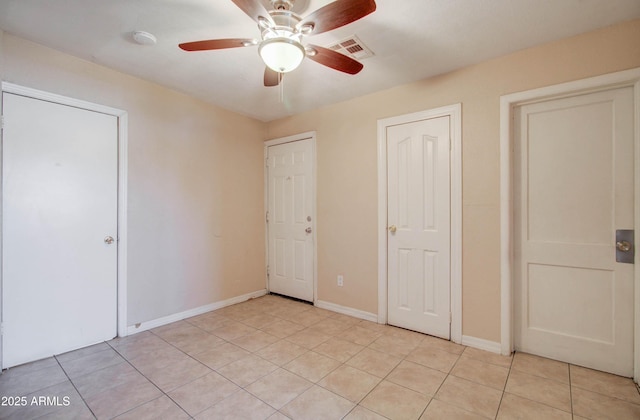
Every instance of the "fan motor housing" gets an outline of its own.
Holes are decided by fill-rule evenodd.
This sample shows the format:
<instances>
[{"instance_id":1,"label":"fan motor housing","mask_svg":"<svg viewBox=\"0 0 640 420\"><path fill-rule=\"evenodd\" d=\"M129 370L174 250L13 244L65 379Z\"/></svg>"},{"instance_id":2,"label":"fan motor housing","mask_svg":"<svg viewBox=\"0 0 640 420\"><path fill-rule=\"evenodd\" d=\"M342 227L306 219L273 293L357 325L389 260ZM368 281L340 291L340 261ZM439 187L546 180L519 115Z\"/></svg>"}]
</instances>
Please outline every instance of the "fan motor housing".
<instances>
[{"instance_id":1,"label":"fan motor housing","mask_svg":"<svg viewBox=\"0 0 640 420\"><path fill-rule=\"evenodd\" d=\"M273 29L289 28L293 30L296 26L301 20L301 17L294 13L290 11L286 10L277 10L269 12L269 13L276 25L277 26Z\"/></svg>"},{"instance_id":2,"label":"fan motor housing","mask_svg":"<svg viewBox=\"0 0 640 420\"><path fill-rule=\"evenodd\" d=\"M271 0L272 6L274 10L291 10L293 6L293 0Z\"/></svg>"}]
</instances>

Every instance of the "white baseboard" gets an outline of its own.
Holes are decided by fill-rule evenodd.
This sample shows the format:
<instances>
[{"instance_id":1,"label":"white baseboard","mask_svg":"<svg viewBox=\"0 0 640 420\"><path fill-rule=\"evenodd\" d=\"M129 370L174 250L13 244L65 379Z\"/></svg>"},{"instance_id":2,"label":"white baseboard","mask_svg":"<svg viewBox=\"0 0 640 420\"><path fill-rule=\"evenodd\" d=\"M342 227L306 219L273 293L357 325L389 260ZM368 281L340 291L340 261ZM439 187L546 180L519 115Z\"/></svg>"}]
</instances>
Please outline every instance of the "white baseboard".
<instances>
[{"instance_id":1,"label":"white baseboard","mask_svg":"<svg viewBox=\"0 0 640 420\"><path fill-rule=\"evenodd\" d=\"M501 342L495 342L474 337L468 336L463 335L461 344L467 346L499 354L501 354Z\"/></svg>"},{"instance_id":2,"label":"white baseboard","mask_svg":"<svg viewBox=\"0 0 640 420\"><path fill-rule=\"evenodd\" d=\"M248 300L248 299L260 297L266 295L267 291L264 289L258 291L239 296L222 301L216 302L164 317L140 323L127 327L127 334L129 335L145 331L154 328L165 325L191 317L195 316Z\"/></svg>"},{"instance_id":3,"label":"white baseboard","mask_svg":"<svg viewBox=\"0 0 640 420\"><path fill-rule=\"evenodd\" d=\"M319 308L328 310L350 316L378 323L378 318L377 314L370 313L352 308L339 305L334 303L317 300L314 305Z\"/></svg>"}]
</instances>

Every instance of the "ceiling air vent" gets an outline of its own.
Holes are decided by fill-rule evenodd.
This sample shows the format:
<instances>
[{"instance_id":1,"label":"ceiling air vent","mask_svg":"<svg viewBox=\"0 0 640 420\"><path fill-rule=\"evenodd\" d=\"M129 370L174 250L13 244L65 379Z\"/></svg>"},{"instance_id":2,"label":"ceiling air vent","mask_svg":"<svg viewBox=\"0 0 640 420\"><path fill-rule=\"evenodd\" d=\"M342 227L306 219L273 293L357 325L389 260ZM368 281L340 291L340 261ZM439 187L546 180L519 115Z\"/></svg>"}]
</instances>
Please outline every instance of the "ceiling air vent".
<instances>
[{"instance_id":1,"label":"ceiling air vent","mask_svg":"<svg viewBox=\"0 0 640 420\"><path fill-rule=\"evenodd\" d=\"M357 60L361 60L367 58L372 57L374 54L369 48L365 46L359 38L354 35L335 44L328 47L330 49L338 52L348 56Z\"/></svg>"}]
</instances>

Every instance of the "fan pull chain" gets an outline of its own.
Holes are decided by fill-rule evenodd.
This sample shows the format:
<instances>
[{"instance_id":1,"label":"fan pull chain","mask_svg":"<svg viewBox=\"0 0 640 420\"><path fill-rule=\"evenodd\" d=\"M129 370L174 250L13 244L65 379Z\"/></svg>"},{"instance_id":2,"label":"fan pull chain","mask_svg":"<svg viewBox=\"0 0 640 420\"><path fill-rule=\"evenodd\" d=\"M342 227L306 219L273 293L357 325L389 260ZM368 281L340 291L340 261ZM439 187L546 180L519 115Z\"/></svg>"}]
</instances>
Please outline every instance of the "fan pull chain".
<instances>
[{"instance_id":1,"label":"fan pull chain","mask_svg":"<svg viewBox=\"0 0 640 420\"><path fill-rule=\"evenodd\" d=\"M280 103L284 103L284 80L283 73L279 73L278 78L279 76L279 101Z\"/></svg>"}]
</instances>

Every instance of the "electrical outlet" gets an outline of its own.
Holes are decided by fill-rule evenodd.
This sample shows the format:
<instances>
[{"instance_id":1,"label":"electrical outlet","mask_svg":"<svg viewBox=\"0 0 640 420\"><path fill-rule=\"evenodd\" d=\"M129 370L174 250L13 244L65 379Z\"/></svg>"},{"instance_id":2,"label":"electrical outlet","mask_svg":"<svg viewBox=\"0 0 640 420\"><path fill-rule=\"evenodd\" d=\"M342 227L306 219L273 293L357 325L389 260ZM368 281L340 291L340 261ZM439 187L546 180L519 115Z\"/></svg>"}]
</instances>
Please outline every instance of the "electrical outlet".
<instances>
[{"instance_id":1,"label":"electrical outlet","mask_svg":"<svg viewBox=\"0 0 640 420\"><path fill-rule=\"evenodd\" d=\"M341 287L342 287L344 282L343 275L338 275L337 278L337 285Z\"/></svg>"}]
</instances>

